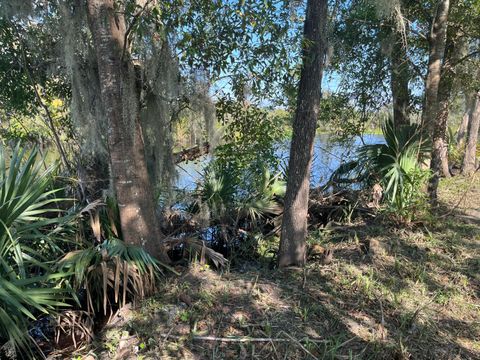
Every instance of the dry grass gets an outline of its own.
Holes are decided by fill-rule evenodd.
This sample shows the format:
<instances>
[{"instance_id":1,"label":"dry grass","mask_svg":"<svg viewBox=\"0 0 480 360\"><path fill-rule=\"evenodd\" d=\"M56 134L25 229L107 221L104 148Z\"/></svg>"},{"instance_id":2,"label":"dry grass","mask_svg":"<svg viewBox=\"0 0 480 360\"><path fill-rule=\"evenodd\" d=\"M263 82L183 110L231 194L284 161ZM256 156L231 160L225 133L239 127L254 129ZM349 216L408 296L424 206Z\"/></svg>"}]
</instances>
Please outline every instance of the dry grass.
<instances>
[{"instance_id":1,"label":"dry grass","mask_svg":"<svg viewBox=\"0 0 480 360\"><path fill-rule=\"evenodd\" d=\"M459 217L460 207L449 215L434 219L414 229L388 228L378 223L360 223L318 236L334 250L334 261L326 266L312 261L305 270L275 271L259 264L220 274L200 264L185 270L182 277L170 277L156 297L146 300L140 308L118 317L120 321L106 329L97 351L101 358L144 359L459 359L480 359L480 219ZM453 188L460 193L466 189L459 178L456 189L449 180L449 193L441 192L447 209L452 209L459 195L452 195ZM475 208L477 201L467 194L467 208ZM469 192L476 193L480 190L477 181Z\"/></svg>"}]
</instances>

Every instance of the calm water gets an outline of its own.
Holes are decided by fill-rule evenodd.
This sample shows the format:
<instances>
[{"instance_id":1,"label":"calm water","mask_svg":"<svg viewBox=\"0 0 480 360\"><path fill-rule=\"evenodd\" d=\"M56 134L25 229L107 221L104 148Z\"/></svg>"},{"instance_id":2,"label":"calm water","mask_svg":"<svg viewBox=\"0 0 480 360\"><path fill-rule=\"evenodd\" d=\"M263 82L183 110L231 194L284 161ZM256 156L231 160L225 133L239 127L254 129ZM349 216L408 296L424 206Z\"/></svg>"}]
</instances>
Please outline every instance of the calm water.
<instances>
[{"instance_id":1,"label":"calm water","mask_svg":"<svg viewBox=\"0 0 480 360\"><path fill-rule=\"evenodd\" d=\"M340 143L333 141L329 134L321 134L316 137L314 148L314 157L312 167L312 175L311 182L312 186L317 186L325 183L333 172L341 164L352 159L359 147L363 144L376 144L384 142L383 136L371 134L356 138L350 142L346 143ZM195 161L179 164L177 168L178 172L178 177L176 186L181 189L193 190L196 186L197 181L201 179L202 172L205 166L211 159L211 155L207 155ZM283 165L288 163L290 141L278 144L277 155Z\"/></svg>"}]
</instances>

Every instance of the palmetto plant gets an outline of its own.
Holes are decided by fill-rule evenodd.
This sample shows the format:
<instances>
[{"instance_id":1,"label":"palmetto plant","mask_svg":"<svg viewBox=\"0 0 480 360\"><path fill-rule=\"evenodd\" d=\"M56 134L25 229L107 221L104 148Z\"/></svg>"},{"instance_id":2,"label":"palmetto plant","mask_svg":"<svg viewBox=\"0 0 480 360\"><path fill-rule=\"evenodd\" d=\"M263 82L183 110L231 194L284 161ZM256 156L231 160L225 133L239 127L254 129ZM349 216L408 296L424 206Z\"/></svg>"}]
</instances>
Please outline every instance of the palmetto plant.
<instances>
[{"instance_id":1,"label":"palmetto plant","mask_svg":"<svg viewBox=\"0 0 480 360\"><path fill-rule=\"evenodd\" d=\"M389 119L382 125L382 131L385 140L385 144L365 145L360 151L360 158L370 169L376 175L381 177L381 182L386 186L384 191L391 202L395 202L399 193L405 184L411 180L410 176L427 157L430 152L429 142L423 136L420 128L417 124L405 125L396 129L393 120Z\"/></svg>"},{"instance_id":2,"label":"palmetto plant","mask_svg":"<svg viewBox=\"0 0 480 360\"><path fill-rule=\"evenodd\" d=\"M230 215L231 209L234 203L236 190L235 187L234 179L229 171L224 171L219 167L213 164L205 170L203 181L198 188L199 202L208 206L211 218L219 220L223 220Z\"/></svg>"},{"instance_id":3,"label":"palmetto plant","mask_svg":"<svg viewBox=\"0 0 480 360\"><path fill-rule=\"evenodd\" d=\"M75 289L85 291L87 311L92 315L102 312L106 315L113 305L121 307L129 300L139 300L154 292L157 279L160 273L160 263L145 251L142 247L126 244L120 240L112 238L100 243L67 253L58 263L58 270L71 274L66 281Z\"/></svg>"},{"instance_id":4,"label":"palmetto plant","mask_svg":"<svg viewBox=\"0 0 480 360\"><path fill-rule=\"evenodd\" d=\"M253 220L255 220L267 214L273 214L277 215L281 213L282 209L277 199L284 196L286 188L286 183L281 179L279 174L273 176L268 169L264 169L262 176L251 191L237 206L237 210L241 215L245 215L249 217Z\"/></svg>"},{"instance_id":5,"label":"palmetto plant","mask_svg":"<svg viewBox=\"0 0 480 360\"><path fill-rule=\"evenodd\" d=\"M255 250L259 239L264 231L274 223L273 219L280 215L282 208L280 200L284 194L286 186L279 174L274 175L266 168L256 169L255 173L244 170L241 177L232 177L228 169L218 165L214 162L206 170L203 181L197 189L197 200L189 210L193 216L198 215L209 221L198 221L207 233L201 235L215 250L225 253L241 249L247 251ZM201 254L200 258L209 257L217 266L225 264L226 260L218 253L208 253L205 244L188 241L185 245L195 252Z\"/></svg>"},{"instance_id":6,"label":"palmetto plant","mask_svg":"<svg viewBox=\"0 0 480 360\"><path fill-rule=\"evenodd\" d=\"M264 168L261 177L256 176L252 179L247 179L241 183L235 183L234 179L230 177L228 171L221 171L212 167L207 169L204 180L199 189L200 201L208 206L213 220L219 220L222 222L235 220L242 217L247 217L255 221L259 218L267 214L277 214L282 211L276 198L283 196L285 192L285 182L281 179L279 175L272 175L269 170Z\"/></svg>"},{"instance_id":7,"label":"palmetto plant","mask_svg":"<svg viewBox=\"0 0 480 360\"><path fill-rule=\"evenodd\" d=\"M52 173L55 169L54 165L43 170L43 159L39 159L37 150L23 147L17 145L8 157L5 149L0 145L0 340L10 341L17 350L28 356L32 354L31 347L33 343L28 335L28 321L35 320L39 314L52 314L60 307L67 306L66 299L70 297L69 290L55 287L56 281L65 274L51 272L50 260L43 255L42 248L48 247L50 253L54 253L58 248L54 241L62 234L61 230L66 223L66 218L58 216L59 211L56 205L61 199L54 197L61 189L52 188Z\"/></svg>"},{"instance_id":8,"label":"palmetto plant","mask_svg":"<svg viewBox=\"0 0 480 360\"><path fill-rule=\"evenodd\" d=\"M357 160L344 164L332 174L331 182L351 182L352 178L371 184L378 182L382 184L385 197L391 204L402 205L407 195L402 191L412 187L408 185L418 182L418 177L420 166L430 153L430 146L428 140L422 137L422 132L419 125L414 124L395 127L394 120L390 118L382 125L382 132L385 140L384 144L365 145L359 149Z\"/></svg>"},{"instance_id":9,"label":"palmetto plant","mask_svg":"<svg viewBox=\"0 0 480 360\"><path fill-rule=\"evenodd\" d=\"M106 313L113 304L121 306L128 300L140 299L154 291L161 264L140 247L126 244L112 236L119 236L114 205L100 209L104 204L98 201L88 205L80 211L74 209L70 215L60 209L67 199L59 197L63 189L54 186L55 165L48 167L36 148L31 149L18 145L9 153L0 145L0 346L9 341L24 358L34 357L35 343L28 333L29 323L44 315L57 315L62 332L74 334L75 332L66 328L66 324L71 323L82 326L78 321L66 321L68 316L79 311L60 314L60 310L74 303L80 290L86 290L86 313L92 316L102 311ZM80 231L86 213L90 217L91 232ZM73 246L78 250L63 253ZM73 243L73 233L79 235Z\"/></svg>"}]
</instances>

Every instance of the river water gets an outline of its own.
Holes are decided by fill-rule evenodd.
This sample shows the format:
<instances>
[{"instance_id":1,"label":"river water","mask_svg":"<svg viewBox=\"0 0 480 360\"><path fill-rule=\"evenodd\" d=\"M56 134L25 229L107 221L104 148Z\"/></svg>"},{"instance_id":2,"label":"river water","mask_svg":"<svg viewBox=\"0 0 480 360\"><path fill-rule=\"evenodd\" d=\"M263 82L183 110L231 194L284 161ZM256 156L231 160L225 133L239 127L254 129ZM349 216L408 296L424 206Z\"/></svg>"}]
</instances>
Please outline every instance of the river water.
<instances>
[{"instance_id":1,"label":"river water","mask_svg":"<svg viewBox=\"0 0 480 360\"><path fill-rule=\"evenodd\" d=\"M358 148L364 144L373 144L384 143L384 139L382 135L368 134L361 137L357 137L348 142L340 142L333 140L332 136L325 134L320 134L316 136L314 147L314 157L312 167L311 182L312 188L325 183L333 172L337 169L339 165L354 158ZM175 186L180 189L191 190L195 189L197 183L201 178L204 167L208 164L211 159L211 155L206 155L194 161L183 163L177 165L178 178ZM290 140L277 144L276 153L280 160L282 167L288 163Z\"/></svg>"}]
</instances>

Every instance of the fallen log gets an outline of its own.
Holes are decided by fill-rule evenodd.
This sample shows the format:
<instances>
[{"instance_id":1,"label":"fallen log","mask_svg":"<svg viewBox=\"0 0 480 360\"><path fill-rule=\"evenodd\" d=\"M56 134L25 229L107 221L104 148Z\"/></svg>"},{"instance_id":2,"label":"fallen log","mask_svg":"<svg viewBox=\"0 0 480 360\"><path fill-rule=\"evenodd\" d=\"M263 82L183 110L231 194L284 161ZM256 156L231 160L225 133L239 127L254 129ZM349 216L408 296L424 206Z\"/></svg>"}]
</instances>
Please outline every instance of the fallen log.
<instances>
[{"instance_id":1,"label":"fallen log","mask_svg":"<svg viewBox=\"0 0 480 360\"><path fill-rule=\"evenodd\" d=\"M309 210L310 212L322 214L323 213L330 213L334 211L341 211L347 207L344 205L309 205ZM368 207L356 206L355 207L351 209L355 212L361 212L370 215L374 215L375 213L374 209Z\"/></svg>"},{"instance_id":2,"label":"fallen log","mask_svg":"<svg viewBox=\"0 0 480 360\"><path fill-rule=\"evenodd\" d=\"M190 148L184 149L180 151L173 154L174 159L174 163L177 164L186 161L191 161L196 159L210 152L210 145L208 142L202 143L204 144L194 146Z\"/></svg>"}]
</instances>

